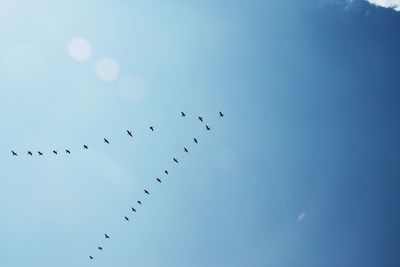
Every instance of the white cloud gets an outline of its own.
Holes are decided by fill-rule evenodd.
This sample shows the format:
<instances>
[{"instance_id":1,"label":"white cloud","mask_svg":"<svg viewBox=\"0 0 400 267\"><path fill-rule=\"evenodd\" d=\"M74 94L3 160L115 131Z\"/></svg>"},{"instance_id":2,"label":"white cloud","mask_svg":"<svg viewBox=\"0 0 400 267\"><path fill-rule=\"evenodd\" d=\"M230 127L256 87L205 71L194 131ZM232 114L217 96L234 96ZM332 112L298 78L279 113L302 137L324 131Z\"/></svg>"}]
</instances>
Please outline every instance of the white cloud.
<instances>
[{"instance_id":1,"label":"white cloud","mask_svg":"<svg viewBox=\"0 0 400 267\"><path fill-rule=\"evenodd\" d=\"M392 8L397 11L400 11L400 0L365 0L372 4L383 7L388 8Z\"/></svg>"}]
</instances>

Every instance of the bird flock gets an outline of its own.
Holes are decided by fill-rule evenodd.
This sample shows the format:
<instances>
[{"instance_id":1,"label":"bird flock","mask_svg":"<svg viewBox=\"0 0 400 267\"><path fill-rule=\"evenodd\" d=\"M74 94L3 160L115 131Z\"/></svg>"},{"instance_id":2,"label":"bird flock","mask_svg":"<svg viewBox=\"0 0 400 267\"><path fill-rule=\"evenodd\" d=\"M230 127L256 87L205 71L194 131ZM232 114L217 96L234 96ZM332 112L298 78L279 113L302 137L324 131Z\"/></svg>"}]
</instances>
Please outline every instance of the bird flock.
<instances>
[{"instance_id":1,"label":"bird flock","mask_svg":"<svg viewBox=\"0 0 400 267\"><path fill-rule=\"evenodd\" d=\"M150 190L144 187L143 191L145 195L150 195ZM128 136L133 138L133 134L131 130L126 130ZM162 180L158 177L156 177L154 182L161 184ZM102 138L104 143L109 145L110 141L106 138ZM35 152L28 150L27 153L28 156L33 156ZM202 116L198 116L197 119L202 123L204 123L204 120ZM126 215L121 219L130 222L130 218ZM173 157L172 159L174 163L179 164L178 158ZM105 232L104 237L106 239L110 239L110 234ZM205 123L205 130L210 132L211 128ZM103 251L103 247L100 245L96 248L99 252ZM11 149L12 156L18 156L18 153ZM220 110L218 115L221 119L225 116ZM41 151L37 151L37 156L42 156L45 154ZM136 214L137 208L131 207L131 212ZM198 144L198 140L195 136L192 141L196 144ZM89 149L88 145L84 144L83 147L84 151ZM59 151L53 149L52 154L58 155ZM183 149L185 153L189 153L188 147L184 147ZM65 154L71 154L71 151L69 149L65 149ZM149 126L150 131L154 132L155 130L154 126ZM136 200L137 203L140 207L142 204L141 200ZM89 260L94 260L95 256L89 255ZM186 113L181 112L181 117L186 117ZM164 174L167 175L169 174L168 170L164 170Z\"/></svg>"}]
</instances>

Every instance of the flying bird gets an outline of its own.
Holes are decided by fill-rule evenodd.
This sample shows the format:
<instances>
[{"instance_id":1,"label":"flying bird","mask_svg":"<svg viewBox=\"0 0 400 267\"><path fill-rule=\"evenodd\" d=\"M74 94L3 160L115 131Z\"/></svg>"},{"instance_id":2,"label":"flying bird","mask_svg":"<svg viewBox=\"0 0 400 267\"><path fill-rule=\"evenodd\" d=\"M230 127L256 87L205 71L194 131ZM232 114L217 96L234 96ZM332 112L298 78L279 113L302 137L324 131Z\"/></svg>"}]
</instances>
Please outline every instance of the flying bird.
<instances>
[{"instance_id":1,"label":"flying bird","mask_svg":"<svg viewBox=\"0 0 400 267\"><path fill-rule=\"evenodd\" d=\"M219 112L219 116L222 117L225 115L220 111Z\"/></svg>"},{"instance_id":2,"label":"flying bird","mask_svg":"<svg viewBox=\"0 0 400 267\"><path fill-rule=\"evenodd\" d=\"M207 124L206 126L206 130L208 130L209 132L210 128Z\"/></svg>"},{"instance_id":3,"label":"flying bird","mask_svg":"<svg viewBox=\"0 0 400 267\"><path fill-rule=\"evenodd\" d=\"M174 162L178 163L178 160L175 158L173 158Z\"/></svg>"},{"instance_id":4,"label":"flying bird","mask_svg":"<svg viewBox=\"0 0 400 267\"><path fill-rule=\"evenodd\" d=\"M136 209L135 209L132 207L131 206L132 212L136 212Z\"/></svg>"},{"instance_id":5,"label":"flying bird","mask_svg":"<svg viewBox=\"0 0 400 267\"><path fill-rule=\"evenodd\" d=\"M38 155L41 156L44 154L40 151L38 151Z\"/></svg>"},{"instance_id":6,"label":"flying bird","mask_svg":"<svg viewBox=\"0 0 400 267\"><path fill-rule=\"evenodd\" d=\"M84 149L88 149L88 146L86 145L84 145Z\"/></svg>"},{"instance_id":7,"label":"flying bird","mask_svg":"<svg viewBox=\"0 0 400 267\"><path fill-rule=\"evenodd\" d=\"M107 239L111 238L106 234L104 234L106 239Z\"/></svg>"},{"instance_id":8,"label":"flying bird","mask_svg":"<svg viewBox=\"0 0 400 267\"><path fill-rule=\"evenodd\" d=\"M94 257L93 256L89 256L92 261Z\"/></svg>"},{"instance_id":9,"label":"flying bird","mask_svg":"<svg viewBox=\"0 0 400 267\"><path fill-rule=\"evenodd\" d=\"M57 155L57 151L55 150L53 150L53 153Z\"/></svg>"},{"instance_id":10,"label":"flying bird","mask_svg":"<svg viewBox=\"0 0 400 267\"><path fill-rule=\"evenodd\" d=\"M203 118L200 116L198 116L198 121L199 119L202 123L203 122Z\"/></svg>"},{"instance_id":11,"label":"flying bird","mask_svg":"<svg viewBox=\"0 0 400 267\"><path fill-rule=\"evenodd\" d=\"M104 142L108 144L109 144L109 141L105 138L104 137Z\"/></svg>"},{"instance_id":12,"label":"flying bird","mask_svg":"<svg viewBox=\"0 0 400 267\"><path fill-rule=\"evenodd\" d=\"M17 156L18 154L12 150L13 151L11 151L13 156Z\"/></svg>"},{"instance_id":13,"label":"flying bird","mask_svg":"<svg viewBox=\"0 0 400 267\"><path fill-rule=\"evenodd\" d=\"M131 137L133 137L132 132L128 130L127 129L127 134Z\"/></svg>"},{"instance_id":14,"label":"flying bird","mask_svg":"<svg viewBox=\"0 0 400 267\"><path fill-rule=\"evenodd\" d=\"M151 131L155 131L154 130L153 126L151 126L149 127Z\"/></svg>"},{"instance_id":15,"label":"flying bird","mask_svg":"<svg viewBox=\"0 0 400 267\"><path fill-rule=\"evenodd\" d=\"M183 112L181 112L181 116L184 117L187 115Z\"/></svg>"},{"instance_id":16,"label":"flying bird","mask_svg":"<svg viewBox=\"0 0 400 267\"><path fill-rule=\"evenodd\" d=\"M168 170L165 170L164 173L168 175Z\"/></svg>"},{"instance_id":17,"label":"flying bird","mask_svg":"<svg viewBox=\"0 0 400 267\"><path fill-rule=\"evenodd\" d=\"M71 154L70 150L66 150L65 149L66 153Z\"/></svg>"},{"instance_id":18,"label":"flying bird","mask_svg":"<svg viewBox=\"0 0 400 267\"><path fill-rule=\"evenodd\" d=\"M28 153L31 157L33 155L31 151L28 151Z\"/></svg>"},{"instance_id":19,"label":"flying bird","mask_svg":"<svg viewBox=\"0 0 400 267\"><path fill-rule=\"evenodd\" d=\"M102 247L98 247L98 250L103 250L103 248Z\"/></svg>"},{"instance_id":20,"label":"flying bird","mask_svg":"<svg viewBox=\"0 0 400 267\"><path fill-rule=\"evenodd\" d=\"M196 138L193 138L194 141L197 145L198 141Z\"/></svg>"},{"instance_id":21,"label":"flying bird","mask_svg":"<svg viewBox=\"0 0 400 267\"><path fill-rule=\"evenodd\" d=\"M140 205L142 205L141 201L138 200L137 203Z\"/></svg>"},{"instance_id":22,"label":"flying bird","mask_svg":"<svg viewBox=\"0 0 400 267\"><path fill-rule=\"evenodd\" d=\"M188 152L188 151L186 147L184 147L184 150L187 154Z\"/></svg>"},{"instance_id":23,"label":"flying bird","mask_svg":"<svg viewBox=\"0 0 400 267\"><path fill-rule=\"evenodd\" d=\"M145 188L144 190L145 194L149 195L149 193Z\"/></svg>"},{"instance_id":24,"label":"flying bird","mask_svg":"<svg viewBox=\"0 0 400 267\"><path fill-rule=\"evenodd\" d=\"M157 182L161 183L161 180L158 178L156 178Z\"/></svg>"},{"instance_id":25,"label":"flying bird","mask_svg":"<svg viewBox=\"0 0 400 267\"><path fill-rule=\"evenodd\" d=\"M126 221L129 221L129 218L125 216L126 217L124 217Z\"/></svg>"}]
</instances>

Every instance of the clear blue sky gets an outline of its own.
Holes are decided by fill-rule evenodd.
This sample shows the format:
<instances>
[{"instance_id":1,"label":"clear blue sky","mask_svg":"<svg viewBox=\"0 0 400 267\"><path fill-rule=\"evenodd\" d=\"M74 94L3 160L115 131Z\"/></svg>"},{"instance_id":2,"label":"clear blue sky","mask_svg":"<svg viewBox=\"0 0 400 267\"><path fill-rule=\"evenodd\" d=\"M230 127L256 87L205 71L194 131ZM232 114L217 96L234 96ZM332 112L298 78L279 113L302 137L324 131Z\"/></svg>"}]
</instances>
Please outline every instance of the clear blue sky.
<instances>
[{"instance_id":1,"label":"clear blue sky","mask_svg":"<svg viewBox=\"0 0 400 267\"><path fill-rule=\"evenodd\" d=\"M163 266L170 267L237 266L312 267L399 266L398 247L400 216L398 207L400 182L399 141L400 11L375 6L363 0L252 1L104 1L0 0L0 105L1 131L0 154L0 266L9 267ZM212 129L209 133L196 118L201 114ZM132 140L125 134L127 129L133 130L135 136ZM196 147L191 140L195 135L200 141ZM138 213L131 214L130 206L137 206ZM223 120L217 117L219 109L225 113ZM150 190L150 197L144 196L143 187ZM103 143L104 136L111 140L110 146ZM122 221L125 214L132 219L129 223ZM179 165L172 163L172 156L178 157ZM156 184L154 177L160 177L164 183ZM104 232L112 235L110 240L104 240ZM63 149L71 149L72 155L65 155ZM141 208L136 205L138 198L144 202ZM153 134L148 128L151 124L157 129ZM191 151L187 156L183 151L184 145ZM32 150L36 156L29 157L26 150ZM82 150L83 143L89 145L89 151ZM184 119L179 116L182 110L188 114ZM15 150L20 156L13 157L10 150ZM50 152L55 149L60 152L56 157ZM44 152L43 158L36 155L38 150ZM163 173L164 169L171 171L167 178ZM97 250L98 244L104 248L100 254Z\"/></svg>"}]
</instances>

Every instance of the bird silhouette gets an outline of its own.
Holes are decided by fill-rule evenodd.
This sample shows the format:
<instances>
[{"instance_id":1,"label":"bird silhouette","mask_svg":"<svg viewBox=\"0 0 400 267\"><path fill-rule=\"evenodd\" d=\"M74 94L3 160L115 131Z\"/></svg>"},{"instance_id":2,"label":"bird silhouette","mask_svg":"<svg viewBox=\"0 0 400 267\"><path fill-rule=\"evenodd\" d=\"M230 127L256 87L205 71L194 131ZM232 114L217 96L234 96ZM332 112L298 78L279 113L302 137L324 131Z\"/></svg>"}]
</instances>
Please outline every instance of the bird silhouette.
<instances>
[{"instance_id":1,"label":"bird silhouette","mask_svg":"<svg viewBox=\"0 0 400 267\"><path fill-rule=\"evenodd\" d=\"M103 248L102 247L98 247L98 250L103 250Z\"/></svg>"},{"instance_id":2,"label":"bird silhouette","mask_svg":"<svg viewBox=\"0 0 400 267\"><path fill-rule=\"evenodd\" d=\"M155 131L154 130L153 126L151 126L149 127L151 131Z\"/></svg>"},{"instance_id":3,"label":"bird silhouette","mask_svg":"<svg viewBox=\"0 0 400 267\"><path fill-rule=\"evenodd\" d=\"M31 151L28 151L28 155L32 156L33 155Z\"/></svg>"},{"instance_id":4,"label":"bird silhouette","mask_svg":"<svg viewBox=\"0 0 400 267\"><path fill-rule=\"evenodd\" d=\"M66 153L71 154L70 150L66 150L65 149Z\"/></svg>"},{"instance_id":5,"label":"bird silhouette","mask_svg":"<svg viewBox=\"0 0 400 267\"><path fill-rule=\"evenodd\" d=\"M84 145L84 149L88 149L88 146L86 145Z\"/></svg>"},{"instance_id":6,"label":"bird silhouette","mask_svg":"<svg viewBox=\"0 0 400 267\"><path fill-rule=\"evenodd\" d=\"M12 150L13 151L11 151L13 156L17 156L18 154Z\"/></svg>"},{"instance_id":7,"label":"bird silhouette","mask_svg":"<svg viewBox=\"0 0 400 267\"><path fill-rule=\"evenodd\" d=\"M38 151L38 155L41 156L44 154L40 151Z\"/></svg>"},{"instance_id":8,"label":"bird silhouette","mask_svg":"<svg viewBox=\"0 0 400 267\"><path fill-rule=\"evenodd\" d=\"M157 182L161 183L161 180L158 178L156 178Z\"/></svg>"},{"instance_id":9,"label":"bird silhouette","mask_svg":"<svg viewBox=\"0 0 400 267\"><path fill-rule=\"evenodd\" d=\"M199 119L202 123L203 122L203 118L200 116L198 116L198 121Z\"/></svg>"},{"instance_id":10,"label":"bird silhouette","mask_svg":"<svg viewBox=\"0 0 400 267\"><path fill-rule=\"evenodd\" d=\"M149 193L145 188L144 190L145 194L149 195Z\"/></svg>"},{"instance_id":11,"label":"bird silhouette","mask_svg":"<svg viewBox=\"0 0 400 267\"><path fill-rule=\"evenodd\" d=\"M111 143L105 138L104 137L104 142L108 144Z\"/></svg>"},{"instance_id":12,"label":"bird silhouette","mask_svg":"<svg viewBox=\"0 0 400 267\"><path fill-rule=\"evenodd\" d=\"M132 132L128 130L127 129L127 134L131 137L133 137Z\"/></svg>"},{"instance_id":13,"label":"bird silhouette","mask_svg":"<svg viewBox=\"0 0 400 267\"><path fill-rule=\"evenodd\" d=\"M126 217L124 217L126 221L129 221L129 218L125 216Z\"/></svg>"},{"instance_id":14,"label":"bird silhouette","mask_svg":"<svg viewBox=\"0 0 400 267\"><path fill-rule=\"evenodd\" d=\"M181 112L181 116L184 117L187 115L183 112Z\"/></svg>"},{"instance_id":15,"label":"bird silhouette","mask_svg":"<svg viewBox=\"0 0 400 267\"><path fill-rule=\"evenodd\" d=\"M53 153L57 155L57 151L55 150L53 150Z\"/></svg>"},{"instance_id":16,"label":"bird silhouette","mask_svg":"<svg viewBox=\"0 0 400 267\"><path fill-rule=\"evenodd\" d=\"M141 201L138 200L137 203L140 205L142 205Z\"/></svg>"},{"instance_id":17,"label":"bird silhouette","mask_svg":"<svg viewBox=\"0 0 400 267\"><path fill-rule=\"evenodd\" d=\"M198 141L196 138L193 138L194 141L197 145Z\"/></svg>"},{"instance_id":18,"label":"bird silhouette","mask_svg":"<svg viewBox=\"0 0 400 267\"><path fill-rule=\"evenodd\" d=\"M178 160L175 158L173 158L174 162L178 163Z\"/></svg>"},{"instance_id":19,"label":"bird silhouette","mask_svg":"<svg viewBox=\"0 0 400 267\"><path fill-rule=\"evenodd\" d=\"M208 130L209 132L210 128L207 124L206 126L206 130Z\"/></svg>"},{"instance_id":20,"label":"bird silhouette","mask_svg":"<svg viewBox=\"0 0 400 267\"><path fill-rule=\"evenodd\" d=\"M94 258L93 256L89 256L92 261Z\"/></svg>"},{"instance_id":21,"label":"bird silhouette","mask_svg":"<svg viewBox=\"0 0 400 267\"><path fill-rule=\"evenodd\" d=\"M136 212L136 209L132 207L131 206L132 212Z\"/></svg>"},{"instance_id":22,"label":"bird silhouette","mask_svg":"<svg viewBox=\"0 0 400 267\"><path fill-rule=\"evenodd\" d=\"M110 235L104 234L106 239L107 239L111 238L108 236Z\"/></svg>"},{"instance_id":23,"label":"bird silhouette","mask_svg":"<svg viewBox=\"0 0 400 267\"><path fill-rule=\"evenodd\" d=\"M188 149L185 147L184 146L184 150L187 154L188 153Z\"/></svg>"},{"instance_id":24,"label":"bird silhouette","mask_svg":"<svg viewBox=\"0 0 400 267\"><path fill-rule=\"evenodd\" d=\"M220 111L219 112L219 116L222 117L225 115Z\"/></svg>"},{"instance_id":25,"label":"bird silhouette","mask_svg":"<svg viewBox=\"0 0 400 267\"><path fill-rule=\"evenodd\" d=\"M168 170L165 170L164 172L167 176L168 174Z\"/></svg>"}]
</instances>

